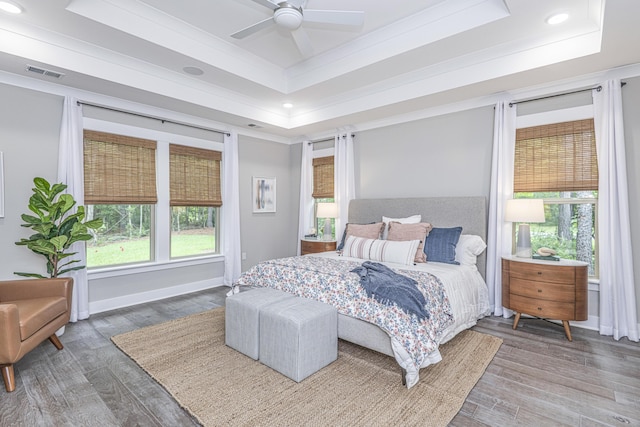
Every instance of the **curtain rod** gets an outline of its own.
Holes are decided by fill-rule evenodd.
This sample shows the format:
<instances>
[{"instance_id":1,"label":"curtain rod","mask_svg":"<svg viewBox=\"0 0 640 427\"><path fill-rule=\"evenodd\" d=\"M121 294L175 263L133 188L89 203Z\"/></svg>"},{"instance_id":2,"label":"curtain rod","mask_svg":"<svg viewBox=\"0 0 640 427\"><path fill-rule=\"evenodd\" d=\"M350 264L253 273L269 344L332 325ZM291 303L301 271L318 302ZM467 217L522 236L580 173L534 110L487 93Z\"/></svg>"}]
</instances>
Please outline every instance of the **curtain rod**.
<instances>
[{"instance_id":1,"label":"curtain rod","mask_svg":"<svg viewBox=\"0 0 640 427\"><path fill-rule=\"evenodd\" d=\"M578 93L596 90L599 92L602 90L602 86L600 84L599 86L572 91L560 93L552 95L545 96L518 101L510 102L509 105L511 107L520 103L524 103L534 101L546 99ZM624 87L626 84L626 82L621 82L621 87Z\"/></svg>"},{"instance_id":2,"label":"curtain rod","mask_svg":"<svg viewBox=\"0 0 640 427\"><path fill-rule=\"evenodd\" d=\"M335 140L335 137L331 138L329 138L318 140L309 141L308 144L311 145L317 143L333 141ZM352 138L356 136L355 134L351 134L351 136ZM342 137L346 137L347 135L348 134L343 134Z\"/></svg>"},{"instance_id":3,"label":"curtain rod","mask_svg":"<svg viewBox=\"0 0 640 427\"><path fill-rule=\"evenodd\" d=\"M91 103L83 101L77 101L77 105L84 105L120 113L123 113L139 117L151 119L159 121L163 123L169 123L183 126L216 133L223 134L230 136L230 132L223 131L216 129L200 126L178 121L176 121L155 116L143 114L127 110L119 109L98 104Z\"/></svg>"}]
</instances>

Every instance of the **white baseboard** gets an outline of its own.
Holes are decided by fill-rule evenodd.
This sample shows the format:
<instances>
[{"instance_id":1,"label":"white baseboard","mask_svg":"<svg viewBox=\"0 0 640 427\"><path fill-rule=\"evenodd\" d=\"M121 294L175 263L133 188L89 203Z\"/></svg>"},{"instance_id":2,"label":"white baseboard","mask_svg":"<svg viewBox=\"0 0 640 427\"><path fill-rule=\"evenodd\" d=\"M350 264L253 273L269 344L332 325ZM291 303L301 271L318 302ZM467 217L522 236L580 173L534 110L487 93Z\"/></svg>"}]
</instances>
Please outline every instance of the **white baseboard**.
<instances>
[{"instance_id":1,"label":"white baseboard","mask_svg":"<svg viewBox=\"0 0 640 427\"><path fill-rule=\"evenodd\" d=\"M599 330L599 316L589 316L587 321L569 321L571 327L577 327L592 330ZM562 321L553 319L547 319L548 321L562 325ZM522 314L522 319L529 318L534 318L526 314Z\"/></svg>"},{"instance_id":2,"label":"white baseboard","mask_svg":"<svg viewBox=\"0 0 640 427\"><path fill-rule=\"evenodd\" d=\"M599 316L589 316L587 321L570 321L570 325L573 327L574 326L578 327L592 330L599 331Z\"/></svg>"},{"instance_id":3,"label":"white baseboard","mask_svg":"<svg viewBox=\"0 0 640 427\"><path fill-rule=\"evenodd\" d=\"M89 303L89 310L90 314L94 314L144 303L199 291L216 287L223 285L223 277L215 279L195 282L144 292L126 295L108 299L95 301Z\"/></svg>"}]
</instances>

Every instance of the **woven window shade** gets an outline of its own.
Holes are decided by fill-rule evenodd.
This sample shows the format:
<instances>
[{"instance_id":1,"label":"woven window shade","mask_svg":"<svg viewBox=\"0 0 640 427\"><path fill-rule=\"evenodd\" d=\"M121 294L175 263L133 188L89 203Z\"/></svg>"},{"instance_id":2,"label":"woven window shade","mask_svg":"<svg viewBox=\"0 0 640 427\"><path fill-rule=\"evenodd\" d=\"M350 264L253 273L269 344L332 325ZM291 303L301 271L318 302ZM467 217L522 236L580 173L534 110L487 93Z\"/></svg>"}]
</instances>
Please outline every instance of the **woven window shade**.
<instances>
[{"instance_id":1,"label":"woven window shade","mask_svg":"<svg viewBox=\"0 0 640 427\"><path fill-rule=\"evenodd\" d=\"M598 189L598 172L595 139L594 124L592 119L575 121L518 129L516 134L514 178L514 192L592 191Z\"/></svg>"},{"instance_id":2,"label":"woven window shade","mask_svg":"<svg viewBox=\"0 0 640 427\"><path fill-rule=\"evenodd\" d=\"M194 206L217 207L222 206L221 187L221 161L222 153L217 151L170 144L170 206Z\"/></svg>"},{"instance_id":3,"label":"woven window shade","mask_svg":"<svg viewBox=\"0 0 640 427\"><path fill-rule=\"evenodd\" d=\"M334 156L326 156L328 157L313 158L313 189L312 198L334 198Z\"/></svg>"},{"instance_id":4,"label":"woven window shade","mask_svg":"<svg viewBox=\"0 0 640 427\"><path fill-rule=\"evenodd\" d=\"M153 204L157 203L155 158L156 150L156 145L155 141L107 133L84 130L84 166L85 204Z\"/></svg>"}]
</instances>

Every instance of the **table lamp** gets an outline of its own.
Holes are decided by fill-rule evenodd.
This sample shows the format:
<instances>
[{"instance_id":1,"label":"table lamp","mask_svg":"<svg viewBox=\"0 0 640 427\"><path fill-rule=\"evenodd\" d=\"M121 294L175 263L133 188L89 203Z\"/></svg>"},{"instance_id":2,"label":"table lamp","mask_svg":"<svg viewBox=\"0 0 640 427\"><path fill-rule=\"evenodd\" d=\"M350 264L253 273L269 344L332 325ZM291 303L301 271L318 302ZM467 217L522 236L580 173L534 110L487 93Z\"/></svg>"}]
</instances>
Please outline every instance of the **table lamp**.
<instances>
[{"instance_id":1,"label":"table lamp","mask_svg":"<svg viewBox=\"0 0 640 427\"><path fill-rule=\"evenodd\" d=\"M505 221L512 222L520 222L518 230L517 236L516 257L531 258L532 254L531 246L530 229L529 223L541 223L545 222L543 199L512 199L506 201L505 217Z\"/></svg>"},{"instance_id":2,"label":"table lamp","mask_svg":"<svg viewBox=\"0 0 640 427\"><path fill-rule=\"evenodd\" d=\"M338 208L336 203L326 203L320 202L317 206L317 212L316 216L319 218L324 218L325 220L323 236L323 240L332 240L331 218L336 218L338 215Z\"/></svg>"}]
</instances>

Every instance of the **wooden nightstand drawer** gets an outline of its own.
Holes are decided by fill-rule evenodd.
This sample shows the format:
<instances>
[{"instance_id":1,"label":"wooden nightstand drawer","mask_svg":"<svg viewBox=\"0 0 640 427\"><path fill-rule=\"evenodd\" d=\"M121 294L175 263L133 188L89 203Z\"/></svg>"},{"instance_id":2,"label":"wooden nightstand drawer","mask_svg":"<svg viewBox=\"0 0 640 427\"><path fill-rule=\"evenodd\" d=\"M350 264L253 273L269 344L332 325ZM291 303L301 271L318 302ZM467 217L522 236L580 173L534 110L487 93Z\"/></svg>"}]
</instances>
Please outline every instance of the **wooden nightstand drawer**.
<instances>
[{"instance_id":1,"label":"wooden nightstand drawer","mask_svg":"<svg viewBox=\"0 0 640 427\"><path fill-rule=\"evenodd\" d=\"M515 295L511 294L511 309L515 311L530 314L538 317L556 319L573 319L575 315L575 307L573 303L545 300L525 297L520 295Z\"/></svg>"},{"instance_id":2,"label":"wooden nightstand drawer","mask_svg":"<svg viewBox=\"0 0 640 427\"><path fill-rule=\"evenodd\" d=\"M510 274L512 278L520 278L532 281L537 281L569 284L573 285L575 282L575 267L551 266L547 265L521 262L522 263L512 262L510 268Z\"/></svg>"},{"instance_id":3,"label":"wooden nightstand drawer","mask_svg":"<svg viewBox=\"0 0 640 427\"><path fill-rule=\"evenodd\" d=\"M317 253L331 251L336 251L336 241L309 240L301 240L301 255L304 255L312 253Z\"/></svg>"},{"instance_id":4,"label":"wooden nightstand drawer","mask_svg":"<svg viewBox=\"0 0 640 427\"><path fill-rule=\"evenodd\" d=\"M563 259L557 262L549 261L541 261L510 256L502 258L502 305L506 308L513 310L516 314L512 329L516 329L522 313L542 318L562 320L567 338L572 341L569 320L588 320L588 263Z\"/></svg>"},{"instance_id":5,"label":"wooden nightstand drawer","mask_svg":"<svg viewBox=\"0 0 640 427\"><path fill-rule=\"evenodd\" d=\"M523 296L531 298L537 298L547 300L553 300L561 302L575 302L575 286L572 284L568 285L533 281L524 280L516 277L511 277L510 286L511 294Z\"/></svg>"}]
</instances>

